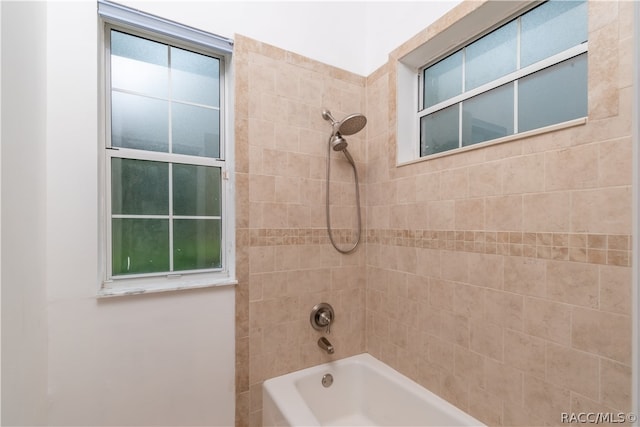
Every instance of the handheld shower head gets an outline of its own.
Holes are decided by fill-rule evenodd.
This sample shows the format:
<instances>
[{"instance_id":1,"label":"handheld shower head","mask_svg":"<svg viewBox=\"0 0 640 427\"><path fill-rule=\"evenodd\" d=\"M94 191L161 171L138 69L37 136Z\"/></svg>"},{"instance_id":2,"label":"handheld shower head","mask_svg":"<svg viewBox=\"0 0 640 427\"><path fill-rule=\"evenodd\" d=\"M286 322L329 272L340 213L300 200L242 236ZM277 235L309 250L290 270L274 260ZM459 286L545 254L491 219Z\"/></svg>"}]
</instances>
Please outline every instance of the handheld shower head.
<instances>
[{"instance_id":1,"label":"handheld shower head","mask_svg":"<svg viewBox=\"0 0 640 427\"><path fill-rule=\"evenodd\" d=\"M340 135L340 133L335 134L337 135L332 136L330 142L332 147L334 151L341 151L345 150L348 144L346 140Z\"/></svg>"}]
</instances>

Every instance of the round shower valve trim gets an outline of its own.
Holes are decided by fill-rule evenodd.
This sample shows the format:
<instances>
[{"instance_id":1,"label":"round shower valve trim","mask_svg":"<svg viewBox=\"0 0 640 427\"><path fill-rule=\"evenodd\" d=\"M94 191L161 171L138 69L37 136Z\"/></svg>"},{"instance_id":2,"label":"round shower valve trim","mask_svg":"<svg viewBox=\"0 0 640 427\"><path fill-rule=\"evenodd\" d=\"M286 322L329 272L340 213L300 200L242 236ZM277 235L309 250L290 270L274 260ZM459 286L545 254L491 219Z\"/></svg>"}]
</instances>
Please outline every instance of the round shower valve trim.
<instances>
[{"instance_id":1,"label":"round shower valve trim","mask_svg":"<svg viewBox=\"0 0 640 427\"><path fill-rule=\"evenodd\" d=\"M330 304L322 302L314 306L311 312L310 319L311 326L316 330L326 330L327 333L330 333L330 327L335 318L335 313L333 308Z\"/></svg>"}]
</instances>

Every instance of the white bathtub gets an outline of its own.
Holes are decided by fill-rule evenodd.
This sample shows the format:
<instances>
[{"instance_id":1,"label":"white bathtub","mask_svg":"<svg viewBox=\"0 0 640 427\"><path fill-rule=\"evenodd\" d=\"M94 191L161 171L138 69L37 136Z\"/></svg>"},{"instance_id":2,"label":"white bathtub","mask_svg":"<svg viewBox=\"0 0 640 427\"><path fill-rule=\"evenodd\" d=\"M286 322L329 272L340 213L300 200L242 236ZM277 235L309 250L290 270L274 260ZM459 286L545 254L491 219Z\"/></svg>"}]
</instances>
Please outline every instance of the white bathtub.
<instances>
[{"instance_id":1,"label":"white bathtub","mask_svg":"<svg viewBox=\"0 0 640 427\"><path fill-rule=\"evenodd\" d=\"M370 355L365 353L270 379L263 383L263 426L474 426L484 426L480 422ZM322 377L328 373L333 376L333 384L326 388L322 385Z\"/></svg>"}]
</instances>

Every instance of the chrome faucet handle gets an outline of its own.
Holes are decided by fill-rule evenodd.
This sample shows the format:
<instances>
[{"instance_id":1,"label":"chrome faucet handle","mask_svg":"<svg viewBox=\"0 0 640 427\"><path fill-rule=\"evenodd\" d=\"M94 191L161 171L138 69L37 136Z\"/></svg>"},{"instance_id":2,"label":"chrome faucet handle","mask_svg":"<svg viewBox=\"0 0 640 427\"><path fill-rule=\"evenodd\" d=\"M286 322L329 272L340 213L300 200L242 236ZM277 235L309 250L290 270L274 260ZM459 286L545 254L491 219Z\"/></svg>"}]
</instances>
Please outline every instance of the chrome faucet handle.
<instances>
[{"instance_id":1,"label":"chrome faucet handle","mask_svg":"<svg viewBox=\"0 0 640 427\"><path fill-rule=\"evenodd\" d=\"M330 335L330 327L332 319L330 312L328 315L328 311L324 311L320 312L318 316L319 316L318 324L322 326L326 326L326 333Z\"/></svg>"},{"instance_id":2,"label":"chrome faucet handle","mask_svg":"<svg viewBox=\"0 0 640 427\"><path fill-rule=\"evenodd\" d=\"M320 303L313 307L310 317L310 322L313 328L317 330L325 329L326 333L329 334L330 330L331 324L335 318L334 310L330 304L326 303Z\"/></svg>"}]
</instances>

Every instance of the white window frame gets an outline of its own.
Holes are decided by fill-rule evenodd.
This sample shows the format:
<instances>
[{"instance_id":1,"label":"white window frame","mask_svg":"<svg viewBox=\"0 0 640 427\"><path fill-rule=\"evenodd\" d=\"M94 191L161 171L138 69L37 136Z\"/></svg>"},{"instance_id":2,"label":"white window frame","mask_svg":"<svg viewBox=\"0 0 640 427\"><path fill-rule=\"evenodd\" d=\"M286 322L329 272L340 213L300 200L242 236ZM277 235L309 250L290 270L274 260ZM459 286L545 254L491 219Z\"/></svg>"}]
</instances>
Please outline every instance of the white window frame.
<instances>
[{"instance_id":1,"label":"white window frame","mask_svg":"<svg viewBox=\"0 0 640 427\"><path fill-rule=\"evenodd\" d=\"M422 110L422 71L432 65L515 19L537 6L541 2L528 0L507 2L493 1L487 2L403 57L398 60L396 70L397 104L397 165L400 166L504 142L554 130L586 123L586 117L573 120L525 132L518 133L516 122L513 135L420 157L420 118L437 111L526 76L566 60L588 52L588 42L573 47L536 63L515 71L498 79ZM516 114L513 121L517 120Z\"/></svg>"},{"instance_id":2,"label":"white window frame","mask_svg":"<svg viewBox=\"0 0 640 427\"><path fill-rule=\"evenodd\" d=\"M231 58L233 44L231 40L208 33L113 3L103 0L98 0L98 11L101 31L100 68L101 81L100 100L101 123L100 136L101 146L99 164L101 204L100 233L100 275L98 297L136 294L237 284L235 273L235 196L233 133L232 63ZM221 173L221 215L222 219L221 240L221 268L213 269L142 274L112 277L111 240L111 162L113 158L137 159L176 164L185 164L220 167ZM111 147L110 66L110 38L111 30L121 31L135 36L149 38L162 43L211 56L220 59L220 159ZM171 221L174 217L171 212L165 216Z\"/></svg>"}]
</instances>

